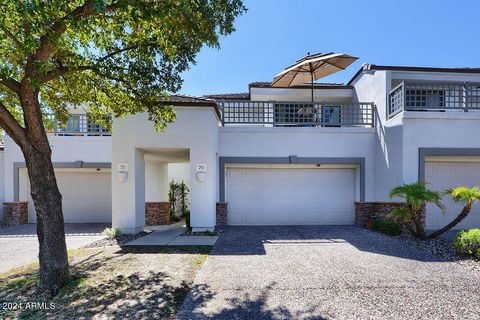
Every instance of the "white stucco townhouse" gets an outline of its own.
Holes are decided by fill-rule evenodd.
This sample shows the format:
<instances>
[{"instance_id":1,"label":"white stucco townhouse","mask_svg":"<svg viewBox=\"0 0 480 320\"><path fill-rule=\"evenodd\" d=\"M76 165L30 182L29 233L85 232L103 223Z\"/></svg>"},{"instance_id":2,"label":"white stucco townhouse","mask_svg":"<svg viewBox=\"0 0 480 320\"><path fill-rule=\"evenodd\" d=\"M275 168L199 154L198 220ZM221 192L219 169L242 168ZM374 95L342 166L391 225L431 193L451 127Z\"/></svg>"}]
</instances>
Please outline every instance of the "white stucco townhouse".
<instances>
[{"instance_id":1,"label":"white stucco townhouse","mask_svg":"<svg viewBox=\"0 0 480 320\"><path fill-rule=\"evenodd\" d=\"M250 83L248 93L211 95L200 98L181 96L171 97L178 119L162 133L156 132L144 113L114 120L112 136L87 120L86 111L75 109L66 129L53 131L50 138L58 181L63 197L65 222L108 222L128 233L141 231L145 224L145 202L167 201L168 185L170 180L187 181L190 187L191 224L195 230L211 229L221 222L231 225L350 225L356 223L355 204L391 201L387 195L393 186L425 179L431 189L441 190L461 185L474 186L480 183L480 69L466 68L433 68L384 66L365 64L347 84L314 84L314 102L310 102L310 85L275 89L265 82ZM0 202L29 201L29 222L35 222L35 213L29 194L29 185L23 158L18 148L7 135L0 157L1 181ZM444 215L431 206L426 209L426 228L436 228L444 225L457 214L460 206L445 199L447 210ZM458 228L480 227L480 210L477 206Z\"/></svg>"}]
</instances>

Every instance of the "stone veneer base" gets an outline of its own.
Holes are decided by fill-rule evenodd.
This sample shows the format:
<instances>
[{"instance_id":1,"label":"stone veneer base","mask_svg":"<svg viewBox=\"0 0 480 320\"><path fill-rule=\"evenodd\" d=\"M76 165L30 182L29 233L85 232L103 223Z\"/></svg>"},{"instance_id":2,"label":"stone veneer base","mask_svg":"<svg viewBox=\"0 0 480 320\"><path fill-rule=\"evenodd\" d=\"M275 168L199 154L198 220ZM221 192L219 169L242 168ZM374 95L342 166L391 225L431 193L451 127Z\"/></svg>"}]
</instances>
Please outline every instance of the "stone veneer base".
<instances>
[{"instance_id":1,"label":"stone veneer base","mask_svg":"<svg viewBox=\"0 0 480 320\"><path fill-rule=\"evenodd\" d=\"M369 220L382 220L395 208L402 207L406 204L403 202L355 202L355 225L363 227L366 227L366 222ZM425 222L426 210L424 205L422 211L422 222L425 227Z\"/></svg>"},{"instance_id":2,"label":"stone veneer base","mask_svg":"<svg viewBox=\"0 0 480 320\"><path fill-rule=\"evenodd\" d=\"M145 226L160 225L165 225L171 223L170 216L170 202L145 202Z\"/></svg>"},{"instance_id":3,"label":"stone veneer base","mask_svg":"<svg viewBox=\"0 0 480 320\"><path fill-rule=\"evenodd\" d=\"M228 223L228 204L225 202L217 202L216 205L216 227L226 226Z\"/></svg>"},{"instance_id":4,"label":"stone veneer base","mask_svg":"<svg viewBox=\"0 0 480 320\"><path fill-rule=\"evenodd\" d=\"M13 226L23 224L28 224L28 202L3 202L3 224L7 226Z\"/></svg>"}]
</instances>

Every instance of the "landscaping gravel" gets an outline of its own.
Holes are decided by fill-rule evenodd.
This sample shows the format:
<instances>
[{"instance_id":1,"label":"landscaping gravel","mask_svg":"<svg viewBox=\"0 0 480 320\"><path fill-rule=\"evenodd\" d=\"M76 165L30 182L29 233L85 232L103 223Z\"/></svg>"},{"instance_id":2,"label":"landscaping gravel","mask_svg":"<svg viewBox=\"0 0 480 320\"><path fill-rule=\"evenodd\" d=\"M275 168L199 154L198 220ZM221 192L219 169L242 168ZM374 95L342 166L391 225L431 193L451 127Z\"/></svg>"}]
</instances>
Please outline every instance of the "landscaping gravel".
<instances>
[{"instance_id":1,"label":"landscaping gravel","mask_svg":"<svg viewBox=\"0 0 480 320\"><path fill-rule=\"evenodd\" d=\"M187 230L182 236L218 236L219 232L215 231L211 231L197 232L192 232L191 230Z\"/></svg>"},{"instance_id":2,"label":"landscaping gravel","mask_svg":"<svg viewBox=\"0 0 480 320\"><path fill-rule=\"evenodd\" d=\"M122 234L113 239L109 238L102 239L88 244L82 247L83 248L93 248L102 247L117 246L121 246L126 243L131 241L142 237L147 235L151 233L153 231L149 230L151 231L145 231L135 234Z\"/></svg>"},{"instance_id":3,"label":"landscaping gravel","mask_svg":"<svg viewBox=\"0 0 480 320\"><path fill-rule=\"evenodd\" d=\"M479 287L480 283L480 271L470 269L408 243L403 239L389 237L372 231L355 227L300 226L270 227L245 227L227 228L221 233L215 246L201 270L178 315L179 319L467 319L480 319Z\"/></svg>"},{"instance_id":4,"label":"landscaping gravel","mask_svg":"<svg viewBox=\"0 0 480 320\"><path fill-rule=\"evenodd\" d=\"M401 241L437 256L439 256L447 260L455 262L465 267L470 269L474 269L480 272L480 261L472 257L468 256L460 256L457 252L453 245L453 241L449 239L439 238L432 239L426 240L420 240L416 239L409 235L402 235L395 238Z\"/></svg>"}]
</instances>

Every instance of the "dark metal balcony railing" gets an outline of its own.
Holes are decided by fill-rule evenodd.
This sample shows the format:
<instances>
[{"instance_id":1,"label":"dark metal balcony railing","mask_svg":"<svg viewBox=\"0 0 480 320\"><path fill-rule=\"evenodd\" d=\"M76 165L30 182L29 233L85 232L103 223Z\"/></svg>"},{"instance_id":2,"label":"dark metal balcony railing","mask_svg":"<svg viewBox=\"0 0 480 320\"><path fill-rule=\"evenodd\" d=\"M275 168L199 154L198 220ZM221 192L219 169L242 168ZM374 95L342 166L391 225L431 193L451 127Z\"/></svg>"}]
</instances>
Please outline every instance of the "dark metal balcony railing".
<instances>
[{"instance_id":1,"label":"dark metal balcony railing","mask_svg":"<svg viewBox=\"0 0 480 320\"><path fill-rule=\"evenodd\" d=\"M387 116L390 118L403 111L434 111L438 112L453 111L461 111L465 112L472 111L480 111L480 83L464 83L452 82L448 83L440 82L408 82L404 81L388 93L388 105Z\"/></svg>"},{"instance_id":2,"label":"dark metal balcony railing","mask_svg":"<svg viewBox=\"0 0 480 320\"><path fill-rule=\"evenodd\" d=\"M64 136L110 136L111 134L106 128L99 124L89 119L88 115L84 114L71 114L65 126L60 126L55 117L51 115L47 117L51 124L50 128L46 128L49 135Z\"/></svg>"},{"instance_id":3,"label":"dark metal balcony railing","mask_svg":"<svg viewBox=\"0 0 480 320\"><path fill-rule=\"evenodd\" d=\"M291 102L269 101L249 101L241 100L235 101L229 100L221 102L222 120L222 125L257 125L283 127L373 127L375 118L374 103L348 102L350 103L334 102Z\"/></svg>"}]
</instances>

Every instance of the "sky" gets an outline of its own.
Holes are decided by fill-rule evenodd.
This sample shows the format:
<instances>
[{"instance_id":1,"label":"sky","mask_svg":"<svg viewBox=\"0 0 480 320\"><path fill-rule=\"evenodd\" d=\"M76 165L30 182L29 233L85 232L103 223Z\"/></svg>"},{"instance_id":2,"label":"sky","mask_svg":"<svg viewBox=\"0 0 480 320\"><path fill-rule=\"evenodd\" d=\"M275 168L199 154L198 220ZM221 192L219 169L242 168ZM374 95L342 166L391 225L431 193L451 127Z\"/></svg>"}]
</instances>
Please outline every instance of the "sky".
<instances>
[{"instance_id":1,"label":"sky","mask_svg":"<svg viewBox=\"0 0 480 320\"><path fill-rule=\"evenodd\" d=\"M363 64L445 67L480 67L480 1L476 0L436 0L404 0L400 1L386 0L381 1L373 0L243 0L249 10L235 21L236 32L220 39L221 49L203 48L197 57L197 63L188 71L183 74L184 82L180 93L198 96L206 94L242 92L248 91L248 83L255 81L271 81L273 77L307 53L329 52L344 53L360 58L346 70L322 79L321 82L341 82L346 83Z\"/></svg>"}]
</instances>

